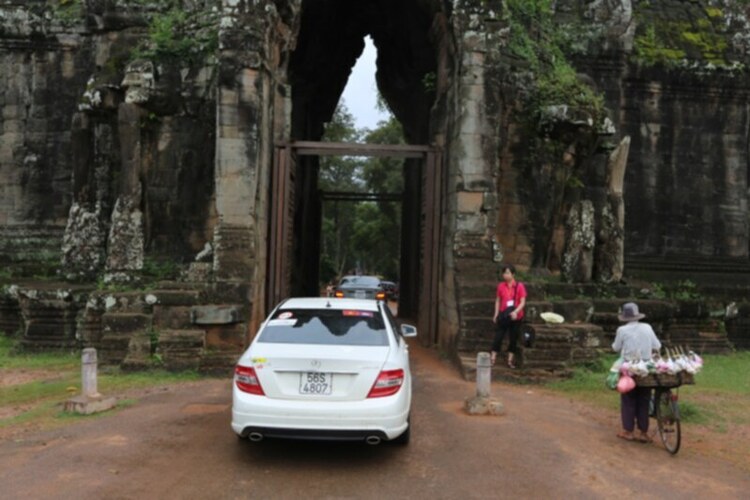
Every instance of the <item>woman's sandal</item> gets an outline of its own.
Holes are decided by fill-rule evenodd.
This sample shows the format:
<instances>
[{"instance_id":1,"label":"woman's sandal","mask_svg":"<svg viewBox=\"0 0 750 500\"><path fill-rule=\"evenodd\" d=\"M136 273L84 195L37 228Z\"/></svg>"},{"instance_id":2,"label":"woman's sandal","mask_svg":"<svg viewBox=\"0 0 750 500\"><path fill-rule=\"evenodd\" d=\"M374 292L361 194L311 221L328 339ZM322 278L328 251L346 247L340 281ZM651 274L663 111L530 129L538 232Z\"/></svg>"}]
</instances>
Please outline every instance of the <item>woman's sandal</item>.
<instances>
[{"instance_id":1,"label":"woman's sandal","mask_svg":"<svg viewBox=\"0 0 750 500\"><path fill-rule=\"evenodd\" d=\"M621 439L628 441L634 441L636 440L635 436L631 433L627 433L622 431L618 432L616 436Z\"/></svg>"}]
</instances>

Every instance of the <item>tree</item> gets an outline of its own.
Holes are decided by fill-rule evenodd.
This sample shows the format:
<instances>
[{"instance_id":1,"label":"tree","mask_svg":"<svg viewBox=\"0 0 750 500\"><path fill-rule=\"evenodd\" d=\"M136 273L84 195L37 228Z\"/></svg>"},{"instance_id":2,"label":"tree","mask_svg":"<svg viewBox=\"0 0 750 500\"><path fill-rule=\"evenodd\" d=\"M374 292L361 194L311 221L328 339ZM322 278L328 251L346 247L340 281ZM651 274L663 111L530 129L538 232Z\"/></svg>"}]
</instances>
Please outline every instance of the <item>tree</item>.
<instances>
[{"instance_id":1,"label":"tree","mask_svg":"<svg viewBox=\"0 0 750 500\"><path fill-rule=\"evenodd\" d=\"M367 202L331 201L324 204L322 226L321 279L328 281L358 266L365 272L383 275L396 280L399 274L401 205L397 202L389 201ZM322 191L356 193L401 193L403 189L402 161L394 158L323 157L320 162L319 186ZM381 121L375 130L359 130L355 127L353 118L344 104L339 104L331 121L326 127L323 140L333 142L360 142L363 138L366 143L395 144L404 142L401 126L394 117Z\"/></svg>"}]
</instances>

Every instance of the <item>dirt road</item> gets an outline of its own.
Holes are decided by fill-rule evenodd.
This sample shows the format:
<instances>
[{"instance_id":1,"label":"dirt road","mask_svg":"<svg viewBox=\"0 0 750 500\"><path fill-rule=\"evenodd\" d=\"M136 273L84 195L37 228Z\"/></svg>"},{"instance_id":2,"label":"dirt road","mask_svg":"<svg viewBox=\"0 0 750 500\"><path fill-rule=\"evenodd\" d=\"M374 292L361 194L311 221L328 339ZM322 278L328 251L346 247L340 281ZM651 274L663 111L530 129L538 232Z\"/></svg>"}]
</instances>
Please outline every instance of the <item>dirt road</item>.
<instances>
[{"instance_id":1,"label":"dirt road","mask_svg":"<svg viewBox=\"0 0 750 500\"><path fill-rule=\"evenodd\" d=\"M616 440L617 418L536 388L495 384L493 390L505 403L508 414L502 417L468 417L461 412L462 400L473 393L473 384L465 382L433 352L414 346L412 352L415 387L412 442L408 447L273 441L254 443L238 440L229 428L231 399L228 380L208 380L172 388L142 397L137 404L111 415L79 421L67 427L0 443L0 496L4 498L328 498L478 498L531 497L620 498L635 495L639 498L745 498L750 487L748 470L703 453L699 447L691 447L691 435L686 436L683 450L673 458L660 447Z\"/></svg>"}]
</instances>

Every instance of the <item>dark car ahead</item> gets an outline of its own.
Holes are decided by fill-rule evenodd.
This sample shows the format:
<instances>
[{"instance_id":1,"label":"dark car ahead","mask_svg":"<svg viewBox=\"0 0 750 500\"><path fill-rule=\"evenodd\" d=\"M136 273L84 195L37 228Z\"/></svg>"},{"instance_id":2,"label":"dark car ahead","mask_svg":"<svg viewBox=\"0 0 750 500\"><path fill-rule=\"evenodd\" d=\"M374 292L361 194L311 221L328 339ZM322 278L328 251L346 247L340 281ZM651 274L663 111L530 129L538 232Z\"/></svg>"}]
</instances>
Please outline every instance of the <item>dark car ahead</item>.
<instances>
[{"instance_id":1,"label":"dark car ahead","mask_svg":"<svg viewBox=\"0 0 750 500\"><path fill-rule=\"evenodd\" d=\"M398 301L399 297L399 287L397 283L390 281L381 281L381 286L385 292L388 300Z\"/></svg>"},{"instance_id":2,"label":"dark car ahead","mask_svg":"<svg viewBox=\"0 0 750 500\"><path fill-rule=\"evenodd\" d=\"M381 281L377 276L358 275L356 276L346 276L342 278L336 290L335 295L338 298L372 299L379 300L386 300L386 294L381 285Z\"/></svg>"}]
</instances>

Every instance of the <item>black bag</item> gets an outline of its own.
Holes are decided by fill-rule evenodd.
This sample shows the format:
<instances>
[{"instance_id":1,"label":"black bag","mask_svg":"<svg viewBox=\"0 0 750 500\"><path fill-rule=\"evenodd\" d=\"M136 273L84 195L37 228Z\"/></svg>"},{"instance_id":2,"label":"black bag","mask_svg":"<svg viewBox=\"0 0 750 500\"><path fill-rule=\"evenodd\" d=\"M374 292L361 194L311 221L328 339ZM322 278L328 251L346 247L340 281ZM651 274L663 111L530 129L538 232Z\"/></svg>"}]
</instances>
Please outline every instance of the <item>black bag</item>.
<instances>
[{"instance_id":1,"label":"black bag","mask_svg":"<svg viewBox=\"0 0 750 500\"><path fill-rule=\"evenodd\" d=\"M515 307L508 307L499 314L497 321L498 326L506 327L510 326L512 322L511 314Z\"/></svg>"},{"instance_id":2,"label":"black bag","mask_svg":"<svg viewBox=\"0 0 750 500\"><path fill-rule=\"evenodd\" d=\"M525 348L532 348L535 341L535 331L531 326L526 325L522 331L521 335L523 344Z\"/></svg>"}]
</instances>

